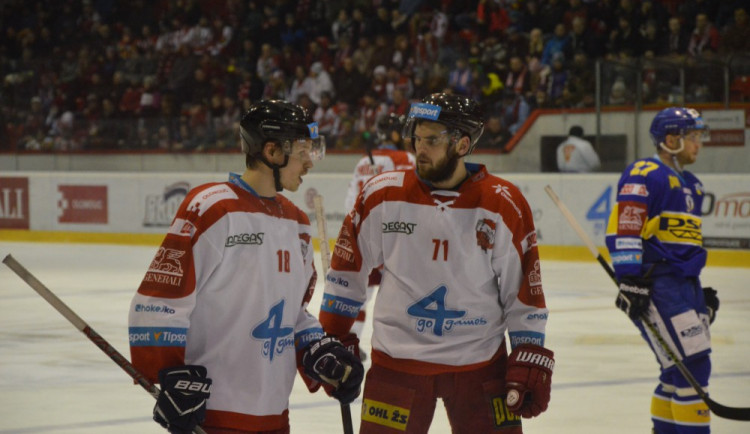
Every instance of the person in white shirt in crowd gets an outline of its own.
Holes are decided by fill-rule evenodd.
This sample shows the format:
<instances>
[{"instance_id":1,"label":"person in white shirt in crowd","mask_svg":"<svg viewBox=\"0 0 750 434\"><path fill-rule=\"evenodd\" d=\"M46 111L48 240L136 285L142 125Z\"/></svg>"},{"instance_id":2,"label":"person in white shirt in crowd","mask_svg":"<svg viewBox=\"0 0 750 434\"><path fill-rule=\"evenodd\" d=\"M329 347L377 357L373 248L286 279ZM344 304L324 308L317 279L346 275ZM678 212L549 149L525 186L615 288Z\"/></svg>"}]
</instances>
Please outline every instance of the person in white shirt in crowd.
<instances>
[{"instance_id":1,"label":"person in white shirt in crowd","mask_svg":"<svg viewBox=\"0 0 750 434\"><path fill-rule=\"evenodd\" d=\"M575 125L569 129L569 136L562 142L558 146L556 152L558 171L566 173L581 173L597 171L600 167L601 163L598 155L589 141L584 138L584 131L582 127Z\"/></svg>"},{"instance_id":2,"label":"person in white shirt in crowd","mask_svg":"<svg viewBox=\"0 0 750 434\"><path fill-rule=\"evenodd\" d=\"M332 97L336 94L330 74L325 69L321 62L314 62L310 68L310 76L312 79L312 88L309 94L309 96L314 104L320 105L322 93L327 91Z\"/></svg>"}]
</instances>

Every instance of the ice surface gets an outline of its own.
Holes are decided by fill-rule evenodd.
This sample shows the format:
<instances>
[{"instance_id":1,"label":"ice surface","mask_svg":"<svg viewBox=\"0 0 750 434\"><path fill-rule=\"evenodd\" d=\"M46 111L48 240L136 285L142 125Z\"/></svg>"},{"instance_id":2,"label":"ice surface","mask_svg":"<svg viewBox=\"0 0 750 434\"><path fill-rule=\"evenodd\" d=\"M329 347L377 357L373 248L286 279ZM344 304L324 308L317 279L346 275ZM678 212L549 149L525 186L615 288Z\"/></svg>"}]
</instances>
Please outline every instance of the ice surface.
<instances>
[{"instance_id":1,"label":"ice surface","mask_svg":"<svg viewBox=\"0 0 750 434\"><path fill-rule=\"evenodd\" d=\"M142 434L166 432L150 419L154 400L101 351L8 268L2 264L0 274L0 434L42 433L65 434ZM596 262L563 262L542 260L542 275L550 313L546 345L555 351L556 360L550 409L538 418L523 421L527 433L586 434L650 433L649 404L658 370L655 360L626 317L613 306L615 287ZM156 247L0 242L0 258L11 254L122 354L128 357L127 314L130 300L155 252ZM718 289L722 304L713 328L713 373L710 391L714 400L727 406L750 407L750 342L748 309L750 305L750 269L709 268L704 271L703 283ZM339 405L322 393L310 394L298 380L291 398L290 415L293 433L342 433ZM750 423L713 418L713 433L737 434L750 432ZM451 432L440 403L429 433L442 434ZM351 406L356 433L360 400ZM311 310L316 314L322 291L318 286ZM370 330L367 326L363 342L367 350Z\"/></svg>"}]
</instances>

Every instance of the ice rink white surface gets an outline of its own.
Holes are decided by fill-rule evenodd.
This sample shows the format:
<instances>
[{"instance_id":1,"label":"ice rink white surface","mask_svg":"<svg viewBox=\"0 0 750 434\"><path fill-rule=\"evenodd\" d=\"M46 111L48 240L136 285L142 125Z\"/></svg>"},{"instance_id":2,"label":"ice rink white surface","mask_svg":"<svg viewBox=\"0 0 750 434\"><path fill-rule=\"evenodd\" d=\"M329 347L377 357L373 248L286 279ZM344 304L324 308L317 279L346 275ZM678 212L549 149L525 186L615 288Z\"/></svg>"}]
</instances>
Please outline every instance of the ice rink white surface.
<instances>
[{"instance_id":1,"label":"ice rink white surface","mask_svg":"<svg viewBox=\"0 0 750 434\"><path fill-rule=\"evenodd\" d=\"M154 400L102 352L4 264L0 268L0 434L42 433L65 434L164 433L150 418ZM658 370L655 360L625 316L613 306L615 288L596 261L574 263L542 260L542 275L550 314L546 345L555 351L556 360L550 408L538 418L524 421L525 433L602 433L615 434L650 433L649 404ZM0 242L0 259L11 254L122 354L128 357L127 314L130 300L155 252L156 247ZM750 315L750 269L708 268L703 273L703 284L717 288L722 303L713 329L713 374L709 392L714 400L727 406L750 407ZM309 394L299 380L290 401L291 433L343 433L338 403L321 393ZM723 434L750 433L750 422L729 421L713 417L712 432ZM430 433L451 433L440 403ZM317 313L322 290L319 284L310 311ZM360 406L359 399L352 406L356 433ZM362 346L369 348L369 325Z\"/></svg>"}]
</instances>

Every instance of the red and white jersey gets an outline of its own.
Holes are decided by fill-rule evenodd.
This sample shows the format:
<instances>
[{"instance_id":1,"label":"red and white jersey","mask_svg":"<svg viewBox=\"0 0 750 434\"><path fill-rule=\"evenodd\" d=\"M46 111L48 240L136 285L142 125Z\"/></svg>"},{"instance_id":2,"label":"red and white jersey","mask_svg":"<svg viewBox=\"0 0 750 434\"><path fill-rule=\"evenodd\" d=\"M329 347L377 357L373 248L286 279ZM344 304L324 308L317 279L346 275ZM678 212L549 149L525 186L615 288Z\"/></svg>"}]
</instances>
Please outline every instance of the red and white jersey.
<instances>
[{"instance_id":1,"label":"red and white jersey","mask_svg":"<svg viewBox=\"0 0 750 434\"><path fill-rule=\"evenodd\" d=\"M402 150L386 148L372 150L373 162L369 157L363 157L355 166L353 178L350 182L345 201L345 208L348 212L352 207L364 184L371 178L376 175L387 171L398 170L406 170L415 168L415 158L413 154Z\"/></svg>"},{"instance_id":2,"label":"red and white jersey","mask_svg":"<svg viewBox=\"0 0 750 434\"><path fill-rule=\"evenodd\" d=\"M131 304L129 315L129 333L132 362L148 379L155 382L161 368L191 364L204 365L213 383L207 406L206 425L226 428L268 430L284 427L288 422L288 401L297 370L296 350L323 336L320 323L305 310L314 289L315 276L309 219L306 214L280 194L272 198L260 198L240 179L234 175L230 182L204 184L189 192L179 209Z\"/></svg>"},{"instance_id":3,"label":"red and white jersey","mask_svg":"<svg viewBox=\"0 0 750 434\"><path fill-rule=\"evenodd\" d=\"M465 370L485 365L497 354L507 330L513 347L523 342L543 346L548 312L543 294L535 227L530 208L520 191L510 182L489 174L483 165L467 164L471 176L455 190L432 190L413 170L387 172L376 176L366 183L351 212L345 219L334 249L319 318L326 332L338 335L347 333L366 298L367 280L370 269L383 265L383 277L374 305L372 346L374 362L398 371L425 374Z\"/></svg>"}]
</instances>

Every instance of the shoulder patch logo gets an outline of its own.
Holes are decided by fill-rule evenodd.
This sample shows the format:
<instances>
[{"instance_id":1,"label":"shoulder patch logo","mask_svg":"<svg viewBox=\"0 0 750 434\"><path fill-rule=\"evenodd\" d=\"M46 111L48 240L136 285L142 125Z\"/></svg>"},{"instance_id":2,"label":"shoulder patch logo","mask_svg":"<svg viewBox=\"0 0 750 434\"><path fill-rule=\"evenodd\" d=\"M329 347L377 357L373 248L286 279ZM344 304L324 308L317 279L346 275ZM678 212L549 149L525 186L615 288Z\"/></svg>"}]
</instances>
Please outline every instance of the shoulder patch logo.
<instances>
[{"instance_id":1,"label":"shoulder patch logo","mask_svg":"<svg viewBox=\"0 0 750 434\"><path fill-rule=\"evenodd\" d=\"M639 196L646 197L648 196L648 192L647 188L645 184L637 183L625 183L622 187L619 193L621 195L634 195Z\"/></svg>"},{"instance_id":2,"label":"shoulder patch logo","mask_svg":"<svg viewBox=\"0 0 750 434\"><path fill-rule=\"evenodd\" d=\"M175 286L179 286L184 273L181 261L186 252L182 250L170 249L171 248L160 247L150 265L144 278L144 281L160 283Z\"/></svg>"},{"instance_id":3,"label":"shoulder patch logo","mask_svg":"<svg viewBox=\"0 0 750 434\"><path fill-rule=\"evenodd\" d=\"M181 276L183 275L183 269L181 263L180 258L185 255L185 251L160 247L155 257L149 267L148 271Z\"/></svg>"},{"instance_id":4,"label":"shoulder patch logo","mask_svg":"<svg viewBox=\"0 0 750 434\"><path fill-rule=\"evenodd\" d=\"M618 233L622 235L635 235L640 234L641 228L643 227L646 210L643 205L634 203L631 205L625 205L620 211L618 217Z\"/></svg>"}]
</instances>

